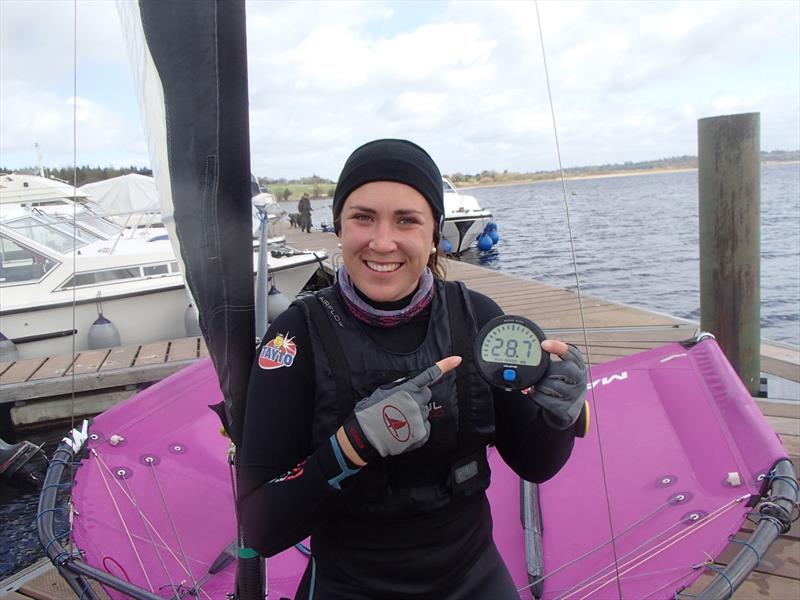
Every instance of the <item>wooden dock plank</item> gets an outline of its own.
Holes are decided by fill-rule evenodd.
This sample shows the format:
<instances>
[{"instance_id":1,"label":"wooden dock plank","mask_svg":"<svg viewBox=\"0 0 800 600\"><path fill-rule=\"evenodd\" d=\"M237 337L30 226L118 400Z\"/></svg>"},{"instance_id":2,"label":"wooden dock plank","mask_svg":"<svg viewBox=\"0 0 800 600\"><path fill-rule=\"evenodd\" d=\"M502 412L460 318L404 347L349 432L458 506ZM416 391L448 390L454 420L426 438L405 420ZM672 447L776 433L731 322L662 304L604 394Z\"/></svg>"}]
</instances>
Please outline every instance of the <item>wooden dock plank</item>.
<instances>
[{"instance_id":1,"label":"wooden dock plank","mask_svg":"<svg viewBox=\"0 0 800 600\"><path fill-rule=\"evenodd\" d=\"M796 600L800 595L800 582L793 578L788 578L761 572L753 572L742 584L733 596L733 600L763 600L767 598L773 598L777 600ZM677 600L689 600L695 596L712 580L715 574L706 572L691 586L677 596Z\"/></svg>"},{"instance_id":2,"label":"wooden dock plank","mask_svg":"<svg viewBox=\"0 0 800 600\"><path fill-rule=\"evenodd\" d=\"M142 345L134 362L135 366L139 366L153 364L164 363L168 352L169 344L168 340L163 342L156 342Z\"/></svg>"},{"instance_id":3,"label":"wooden dock plank","mask_svg":"<svg viewBox=\"0 0 800 600\"><path fill-rule=\"evenodd\" d=\"M9 361L7 362L0 362L0 379L4 373L14 364L14 361Z\"/></svg>"},{"instance_id":4,"label":"wooden dock plank","mask_svg":"<svg viewBox=\"0 0 800 600\"><path fill-rule=\"evenodd\" d=\"M772 401L768 399L756 399L756 401L763 414L767 416L784 417L795 419L800 419L800 403L795 402L777 401Z\"/></svg>"},{"instance_id":5,"label":"wooden dock plank","mask_svg":"<svg viewBox=\"0 0 800 600\"><path fill-rule=\"evenodd\" d=\"M11 384L27 381L41 366L47 360L46 357L38 357L14 362L0 377L0 385Z\"/></svg>"},{"instance_id":6,"label":"wooden dock plank","mask_svg":"<svg viewBox=\"0 0 800 600\"><path fill-rule=\"evenodd\" d=\"M75 356L67 354L48 358L37 371L28 378L28 381L35 381L44 379L60 377L64 375L74 362Z\"/></svg>"},{"instance_id":7,"label":"wooden dock plank","mask_svg":"<svg viewBox=\"0 0 800 600\"><path fill-rule=\"evenodd\" d=\"M800 421L792 418L782 417L766 416L765 418L770 425L778 434L785 435L790 435L796 437L800 437Z\"/></svg>"},{"instance_id":8,"label":"wooden dock plank","mask_svg":"<svg viewBox=\"0 0 800 600\"><path fill-rule=\"evenodd\" d=\"M193 337L175 340L171 340L170 345L169 354L167 358L167 362L173 362L181 360L186 360L198 358L199 339Z\"/></svg>"},{"instance_id":9,"label":"wooden dock plank","mask_svg":"<svg viewBox=\"0 0 800 600\"><path fill-rule=\"evenodd\" d=\"M92 373L98 371L101 366L112 351L111 349L102 349L100 350L93 350L81 352L77 357L71 367L66 374L75 373L75 374Z\"/></svg>"},{"instance_id":10,"label":"wooden dock plank","mask_svg":"<svg viewBox=\"0 0 800 600\"><path fill-rule=\"evenodd\" d=\"M132 366L141 346L135 345L127 346L113 348L99 370L100 372L104 372L116 369L128 368Z\"/></svg>"}]
</instances>

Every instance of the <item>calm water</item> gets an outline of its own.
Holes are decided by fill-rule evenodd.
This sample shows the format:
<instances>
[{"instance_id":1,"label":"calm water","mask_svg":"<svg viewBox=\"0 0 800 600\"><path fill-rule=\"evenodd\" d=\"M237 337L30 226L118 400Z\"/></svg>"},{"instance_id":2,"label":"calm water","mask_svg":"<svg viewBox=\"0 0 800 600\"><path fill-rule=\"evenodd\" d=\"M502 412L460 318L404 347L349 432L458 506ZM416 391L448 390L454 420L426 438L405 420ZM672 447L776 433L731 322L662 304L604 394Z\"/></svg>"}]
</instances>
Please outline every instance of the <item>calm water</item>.
<instances>
[{"instance_id":1,"label":"calm water","mask_svg":"<svg viewBox=\"0 0 800 600\"><path fill-rule=\"evenodd\" d=\"M625 177L566 181L566 185L581 293L699 321L699 284L697 174L693 171ZM490 253L468 252L462 259L493 269L575 290L576 286L561 182L549 182L531 185L474 189L467 192L477 197L482 206L492 209L502 239ZM800 345L800 164L775 164L762 167L761 258L761 311L762 337Z\"/></svg>"},{"instance_id":2,"label":"calm water","mask_svg":"<svg viewBox=\"0 0 800 600\"><path fill-rule=\"evenodd\" d=\"M687 172L566 182L581 289L583 293L699 321L697 172ZM472 250L464 255L464 261L575 290L575 281L561 185L558 181L531 185L476 189L469 192L494 213L502 242L487 254ZM800 164L765 165L762 170L761 281L762 315L762 336L771 339L800 345ZM42 556L34 530L38 490L35 484L13 487L0 485L0 579L11 574ZM314 201L314 226L330 221L330 199ZM57 432L54 442L65 433Z\"/></svg>"}]
</instances>

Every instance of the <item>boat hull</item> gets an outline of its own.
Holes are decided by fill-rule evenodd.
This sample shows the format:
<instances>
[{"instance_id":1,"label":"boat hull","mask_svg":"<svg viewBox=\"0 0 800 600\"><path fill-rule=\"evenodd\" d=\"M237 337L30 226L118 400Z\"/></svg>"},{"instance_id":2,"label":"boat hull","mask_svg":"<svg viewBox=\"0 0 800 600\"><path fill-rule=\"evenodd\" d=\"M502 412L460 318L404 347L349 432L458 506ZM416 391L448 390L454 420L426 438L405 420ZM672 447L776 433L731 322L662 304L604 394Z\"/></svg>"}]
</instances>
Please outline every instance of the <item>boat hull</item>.
<instances>
[{"instance_id":1,"label":"boat hull","mask_svg":"<svg viewBox=\"0 0 800 600\"><path fill-rule=\"evenodd\" d=\"M0 310L0 331L15 343L20 359L60 355L89 349L89 329L98 317L98 304L94 298L86 298L73 303L65 300L57 304L35 306L24 310ZM118 329L121 345L142 344L187 337L184 316L190 301L182 278L174 278L180 283L166 284L160 287L115 293L103 292L102 299L102 314ZM320 266L313 258L302 264L297 264L287 269L271 271L270 276L274 278L275 287L289 299L294 299ZM67 298L72 294L63 294Z\"/></svg>"},{"instance_id":2,"label":"boat hull","mask_svg":"<svg viewBox=\"0 0 800 600\"><path fill-rule=\"evenodd\" d=\"M492 220L492 214L488 211L476 211L478 212L457 216L450 216L445 218L442 237L449 241L452 249L450 254L459 255L470 248L475 245L477 239L484 230L485 226Z\"/></svg>"}]
</instances>

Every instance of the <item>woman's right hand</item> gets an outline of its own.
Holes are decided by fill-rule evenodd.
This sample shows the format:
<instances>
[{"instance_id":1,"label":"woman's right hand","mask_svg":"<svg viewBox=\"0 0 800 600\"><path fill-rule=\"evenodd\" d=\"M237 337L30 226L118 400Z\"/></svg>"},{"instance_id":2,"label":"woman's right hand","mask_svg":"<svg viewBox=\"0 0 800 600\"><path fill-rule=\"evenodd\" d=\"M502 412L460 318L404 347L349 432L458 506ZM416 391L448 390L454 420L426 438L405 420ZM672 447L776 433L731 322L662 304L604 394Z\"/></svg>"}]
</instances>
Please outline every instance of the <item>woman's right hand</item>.
<instances>
[{"instance_id":1,"label":"woman's right hand","mask_svg":"<svg viewBox=\"0 0 800 600\"><path fill-rule=\"evenodd\" d=\"M339 430L336 437L346 456L355 464L362 466L377 456L398 455L422 446L427 440L430 433L430 424L427 419L430 409L429 404L431 396L430 386L461 363L461 356L452 356L441 360L413 378L402 380L380 388L356 404L352 415Z\"/></svg>"}]
</instances>

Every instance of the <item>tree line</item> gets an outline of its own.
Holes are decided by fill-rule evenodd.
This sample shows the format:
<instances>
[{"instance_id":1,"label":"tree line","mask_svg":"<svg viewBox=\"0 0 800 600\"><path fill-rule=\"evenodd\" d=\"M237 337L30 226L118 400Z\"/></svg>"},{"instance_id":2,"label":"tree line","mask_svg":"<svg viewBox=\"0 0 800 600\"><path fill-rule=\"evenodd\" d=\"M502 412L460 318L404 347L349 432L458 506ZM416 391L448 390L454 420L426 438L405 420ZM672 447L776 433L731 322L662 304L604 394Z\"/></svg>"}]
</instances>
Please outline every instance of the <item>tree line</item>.
<instances>
[{"instance_id":1,"label":"tree line","mask_svg":"<svg viewBox=\"0 0 800 600\"><path fill-rule=\"evenodd\" d=\"M276 199L285 201L299 197L306 193L313 198L331 197L335 189L335 181L315 175L295 179L262 177L256 177L262 189L272 194ZM564 173L568 177L625 172L683 168L697 168L697 157L692 155L679 156L645 161L637 161L565 168ZM86 184L132 173L151 176L153 171L147 167L138 167L133 165L126 167L105 167L84 165L79 167L45 168L45 175L79 187ZM463 186L477 184L505 183L551 179L558 176L558 170L545 170L526 172L484 170L478 173L470 174L455 172L447 176L456 186ZM781 150L761 151L761 160L767 162L800 161L800 150L789 151ZM0 172L5 173L15 172L29 174L38 174L38 168L30 166L25 168L10 170L0 166Z\"/></svg>"},{"instance_id":2,"label":"tree line","mask_svg":"<svg viewBox=\"0 0 800 600\"><path fill-rule=\"evenodd\" d=\"M78 187L91 183L132 173L152 176L151 168L134 166L122 167L105 167L84 165L79 167L44 168L45 177L53 178ZM9 173L14 172L24 174L39 175L38 167L29 166L23 168L11 170L0 166L0 173Z\"/></svg>"}]
</instances>

